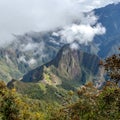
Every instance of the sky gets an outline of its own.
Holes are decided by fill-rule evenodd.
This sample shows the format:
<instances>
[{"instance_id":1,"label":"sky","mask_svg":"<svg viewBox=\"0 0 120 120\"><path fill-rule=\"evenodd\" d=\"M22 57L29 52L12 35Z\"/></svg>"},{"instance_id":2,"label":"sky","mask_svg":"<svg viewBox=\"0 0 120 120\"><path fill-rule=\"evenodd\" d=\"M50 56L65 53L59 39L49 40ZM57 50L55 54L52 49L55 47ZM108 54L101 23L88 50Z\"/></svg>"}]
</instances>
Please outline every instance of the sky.
<instances>
[{"instance_id":1,"label":"sky","mask_svg":"<svg viewBox=\"0 0 120 120\"><path fill-rule=\"evenodd\" d=\"M82 24L83 26L78 26L80 27L79 28L75 25L72 24L74 20L81 20L82 12L90 11L91 10L95 8L101 7L111 3L115 3L120 2L120 0L0 0L0 47L8 44L14 39L13 34L23 34L27 32L34 31L38 32L43 31L52 30L58 27L64 27L64 31L61 31L59 34L63 36L64 39L66 31L67 30L68 32L70 28L77 29L77 31L81 32L80 30L83 28L87 27L90 31L91 29L91 23L93 23L95 21L96 24L96 20L92 20L94 21L90 23L90 20L88 23L90 24ZM99 24L97 24L96 28L92 28L95 29L92 31L96 33L94 34L100 34L98 30L97 32L97 28L104 33L105 33L105 30L103 26ZM94 36L93 33L89 33L91 34L91 41ZM88 18L82 17L83 18L83 22L84 21ZM88 26L85 26L83 25L87 25Z\"/></svg>"}]
</instances>

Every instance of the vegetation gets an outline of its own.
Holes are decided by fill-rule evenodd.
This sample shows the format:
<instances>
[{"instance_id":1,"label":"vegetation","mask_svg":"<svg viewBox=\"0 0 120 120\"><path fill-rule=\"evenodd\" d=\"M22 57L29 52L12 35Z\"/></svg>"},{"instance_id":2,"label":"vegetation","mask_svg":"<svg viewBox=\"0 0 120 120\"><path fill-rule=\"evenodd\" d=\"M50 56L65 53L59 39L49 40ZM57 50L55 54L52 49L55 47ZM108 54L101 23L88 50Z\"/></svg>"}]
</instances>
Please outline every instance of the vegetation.
<instances>
[{"instance_id":1,"label":"vegetation","mask_svg":"<svg viewBox=\"0 0 120 120\"><path fill-rule=\"evenodd\" d=\"M102 120L120 120L120 89L116 83L119 83L120 79L120 55L113 55L105 60L103 63L101 60L100 64L104 66L108 76L111 79L108 81L106 81L106 83L101 90L97 89L92 82L89 82L75 90L69 90L69 91L64 89L60 86L55 86L49 85L42 83L25 83L18 81L14 81L14 87L11 87L11 89L8 89L4 82L0 82L0 120ZM46 77L49 81L51 78L46 73ZM15 84L20 84L16 88ZM18 92L15 91L17 90Z\"/></svg>"},{"instance_id":2,"label":"vegetation","mask_svg":"<svg viewBox=\"0 0 120 120\"><path fill-rule=\"evenodd\" d=\"M100 64L104 66L106 71L107 71L107 74L111 80L115 81L117 84L120 80L120 54L116 54L118 55L113 55L110 57L109 57L106 59L105 60L103 63L102 60ZM119 49L120 51L120 48Z\"/></svg>"},{"instance_id":3,"label":"vegetation","mask_svg":"<svg viewBox=\"0 0 120 120\"><path fill-rule=\"evenodd\" d=\"M68 105L58 111L55 115L52 120L101 120L99 119L108 120L119 120L120 118L120 88L114 83L119 83L120 79L120 54L116 55L112 55L112 56L107 58L104 62L102 60L99 64L104 66L106 71L109 78L109 81L107 81L105 86L104 86L102 90L97 90L91 82L90 82L84 86L83 86L78 90L78 94L80 98L78 102L71 104Z\"/></svg>"},{"instance_id":4,"label":"vegetation","mask_svg":"<svg viewBox=\"0 0 120 120\"><path fill-rule=\"evenodd\" d=\"M114 82L110 82L108 81L102 90L97 90L94 86L92 82L90 82L85 85L80 87L77 91L78 97L79 95L79 99L77 102L73 102L74 96L75 93L73 91L69 91L68 94L69 94L69 98L67 99L63 98L65 103L60 106L62 107L55 107L58 106L54 104L54 107L52 104L48 103L48 104L42 101L35 99L31 99L27 96L24 96L17 93L15 89L13 89L9 90L4 83L5 82L0 82L0 120L49 120L97 120L101 119L106 120L114 120L112 119L119 120L120 118L120 89Z\"/></svg>"},{"instance_id":5,"label":"vegetation","mask_svg":"<svg viewBox=\"0 0 120 120\"><path fill-rule=\"evenodd\" d=\"M86 85L79 90L78 89L78 94L80 98L78 102L71 104L68 105L61 109L53 116L52 120L114 120L119 120L120 118L120 89L115 86L115 84L110 82L107 82L107 83L103 90L99 91L90 83Z\"/></svg>"},{"instance_id":6,"label":"vegetation","mask_svg":"<svg viewBox=\"0 0 120 120\"><path fill-rule=\"evenodd\" d=\"M50 115L48 114L53 107L50 105L44 105L44 103L38 100L29 99L27 96L23 96L17 93L16 90L17 89L11 89L11 90L7 88L4 82L0 82L0 120L44 120L48 119ZM44 109L47 108L47 109L45 112ZM44 107L41 106L43 105Z\"/></svg>"}]
</instances>

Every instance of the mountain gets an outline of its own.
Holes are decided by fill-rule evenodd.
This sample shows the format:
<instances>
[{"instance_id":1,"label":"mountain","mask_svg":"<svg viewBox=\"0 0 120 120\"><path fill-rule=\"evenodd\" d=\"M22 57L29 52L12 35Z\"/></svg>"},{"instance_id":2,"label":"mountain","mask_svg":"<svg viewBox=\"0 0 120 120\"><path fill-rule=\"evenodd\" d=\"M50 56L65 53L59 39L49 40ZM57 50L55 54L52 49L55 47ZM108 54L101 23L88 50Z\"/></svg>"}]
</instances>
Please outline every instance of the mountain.
<instances>
[{"instance_id":1,"label":"mountain","mask_svg":"<svg viewBox=\"0 0 120 120\"><path fill-rule=\"evenodd\" d=\"M113 54L118 53L118 49L120 46L120 11L119 13L120 9L120 3L116 4L111 4L105 7L99 9L95 9L95 11L94 9L95 15L99 16L98 22L102 23L102 24L106 29L106 34L105 34L101 36L96 36L93 42L95 42L93 43L99 45L99 47L96 46L98 50L99 48L98 55L99 56L101 57L104 58Z\"/></svg>"},{"instance_id":2,"label":"mountain","mask_svg":"<svg viewBox=\"0 0 120 120\"><path fill-rule=\"evenodd\" d=\"M119 13L120 9L120 3L116 4L111 4L105 7L98 9L96 9L94 10L96 15L99 16L98 22L100 22L104 25L102 26L105 26L107 30L105 35L102 36L105 36L107 38L119 35L120 31L120 20L119 22L120 18L120 11Z\"/></svg>"},{"instance_id":3,"label":"mountain","mask_svg":"<svg viewBox=\"0 0 120 120\"><path fill-rule=\"evenodd\" d=\"M0 79L2 79L6 80L6 82L10 81L12 78L19 79L25 74L29 71L48 62L54 58L60 49L64 44L59 42L61 38L62 37L57 34L62 28L60 28L52 31L36 32L30 32L23 35L14 35L15 39L8 47L4 48L0 48L0 68L1 66L0 73ZM111 4L102 8L97 9L93 10L98 17L99 17L98 22L100 22L106 29L106 34L105 34L101 36L95 36L94 40L86 46L84 45L80 45L81 49L85 52L92 54L98 55L101 58L105 58L110 55L118 52L118 48L120 45L120 3L116 4Z\"/></svg>"},{"instance_id":4,"label":"mountain","mask_svg":"<svg viewBox=\"0 0 120 120\"><path fill-rule=\"evenodd\" d=\"M57 42L58 39L59 41L59 38L52 35L53 32L45 32L37 33L33 32L31 33L27 33L24 35L19 35L15 36L15 40L9 46L4 48L0 48L0 68L1 66L0 73L0 79L3 80L3 79L7 81L6 82L10 81L12 78L19 79L26 73L31 70L38 66L39 66L51 60L55 56L62 45L59 45ZM55 39L56 41L53 40Z\"/></svg>"},{"instance_id":5,"label":"mountain","mask_svg":"<svg viewBox=\"0 0 120 120\"><path fill-rule=\"evenodd\" d=\"M86 81L92 81L97 74L99 69L99 57L95 56L97 55L93 55L83 52L79 49L71 49L69 45L65 45L58 53L54 59L46 64L43 65L29 72L25 75L23 77L22 81L25 82L40 82L40 81L47 84L52 85L60 85L66 83L75 83L71 85L75 86L73 85L78 85L86 83Z\"/></svg>"},{"instance_id":6,"label":"mountain","mask_svg":"<svg viewBox=\"0 0 120 120\"><path fill-rule=\"evenodd\" d=\"M71 92L76 92L79 87L89 81L93 81L93 83L95 79L99 77L99 60L100 60L98 56L94 55L84 52L80 49L73 49L69 46L71 45L66 45L62 47L54 59L49 62L30 71L26 74L24 75L22 80L18 81L19 80L12 80L7 84L8 88L15 88L17 91L18 92L31 98L41 100L47 103L62 105L62 104L66 104L67 101L66 100L70 99L70 96ZM73 97L74 99L71 101L76 101L78 98L77 94L74 94Z\"/></svg>"},{"instance_id":7,"label":"mountain","mask_svg":"<svg viewBox=\"0 0 120 120\"><path fill-rule=\"evenodd\" d=\"M116 4L111 4L101 8L97 9L95 9L93 10L96 16L98 16L98 22L102 24L106 29L106 33L103 35L99 36L95 36L94 40L90 43L89 42L88 46L82 46L82 49L87 52L95 54L102 58L105 58L113 54L118 53L119 53L119 50L118 49L120 45L120 11L119 13L120 9L120 3Z\"/></svg>"},{"instance_id":8,"label":"mountain","mask_svg":"<svg viewBox=\"0 0 120 120\"><path fill-rule=\"evenodd\" d=\"M6 48L1 48L0 51L0 75L1 79L6 79L7 85L8 88L12 89L11 92L6 92L6 95L4 94L6 90L8 91L5 86L1 83L1 88L3 95L0 96L5 99L1 99L4 104L4 108L6 111L6 106L13 108L16 107L9 105L9 98L15 101L14 97L10 97L9 95L13 96L16 90L20 94L21 98L31 106L31 109L25 104L21 103L19 98L16 102L22 104L22 108L24 105L26 109L30 109L30 111L28 115L23 109L26 118L31 112L40 118L44 115L39 113L44 111L48 115L47 118L42 118L46 120L50 119L49 114L57 115L55 120L59 118L62 119L87 119L92 118L94 119L103 118L103 111L106 115L104 118L108 117L110 114L110 119L114 118L118 119L119 117L118 105L119 101L118 96L116 97L116 93L119 93L118 88L113 84L109 80L104 89L99 91L93 84L98 82L97 87L101 88L99 81L103 79L104 69L99 68L99 64L100 58L104 58L108 56L117 51L120 44L119 26L119 9L120 4L112 4L102 8L94 10L95 14L99 16L99 21L106 27L107 31L105 35L101 36L96 36L92 42L88 44L88 46L81 45L76 49L72 48L70 44L64 45L59 42L62 36L58 36L59 29L54 31L37 33L36 32L28 33L22 36L15 36L16 40L12 44ZM16 80L12 79L13 77L20 80ZM105 109L102 108L104 102ZM113 107L112 111L108 108ZM39 111L35 114L34 110ZM53 108L58 108L61 110L55 109ZM95 114L99 112L99 115ZM11 78L12 80L8 82ZM112 94L112 99L110 98ZM117 16L113 14L117 14ZM6 97L8 98L6 101ZM113 99L115 102L114 104ZM66 114L67 116L63 115ZM92 82L88 81L94 81Z\"/></svg>"}]
</instances>

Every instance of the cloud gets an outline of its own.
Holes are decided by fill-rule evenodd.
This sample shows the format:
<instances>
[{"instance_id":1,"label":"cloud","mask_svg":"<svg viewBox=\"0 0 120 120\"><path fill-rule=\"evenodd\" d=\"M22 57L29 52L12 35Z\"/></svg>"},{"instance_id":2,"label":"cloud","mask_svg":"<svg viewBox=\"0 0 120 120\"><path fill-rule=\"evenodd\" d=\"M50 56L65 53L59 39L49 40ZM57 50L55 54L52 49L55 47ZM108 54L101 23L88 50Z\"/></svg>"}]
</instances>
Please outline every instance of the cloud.
<instances>
[{"instance_id":1,"label":"cloud","mask_svg":"<svg viewBox=\"0 0 120 120\"><path fill-rule=\"evenodd\" d=\"M89 11L95 8L98 8L103 7L109 4L115 3L115 4L119 2L120 2L120 0L90 0L92 1L88 0L78 0L78 1L81 5L82 3L81 8L83 11Z\"/></svg>"},{"instance_id":2,"label":"cloud","mask_svg":"<svg viewBox=\"0 0 120 120\"><path fill-rule=\"evenodd\" d=\"M72 24L74 25L65 28L60 32L59 32L62 37L61 42L66 43L71 43L75 41L77 41L81 44L87 44L87 43L92 41L95 35L100 35L104 34L106 30L105 29L101 24L97 24L97 25L93 27L89 25L80 25Z\"/></svg>"},{"instance_id":3,"label":"cloud","mask_svg":"<svg viewBox=\"0 0 120 120\"><path fill-rule=\"evenodd\" d=\"M79 14L84 11L87 11L97 7L100 7L113 2L118 2L119 0L95 0L89 1L91 0L0 0L0 47L1 47L10 43L14 38L12 35L13 34L22 34L26 32L33 31L44 31L53 29L57 27L62 27L68 25L70 25L75 19L79 20L80 18Z\"/></svg>"},{"instance_id":4,"label":"cloud","mask_svg":"<svg viewBox=\"0 0 120 120\"><path fill-rule=\"evenodd\" d=\"M70 43L70 47L72 50L76 49L75 50L79 48L78 44L76 43L72 43L71 45Z\"/></svg>"},{"instance_id":5,"label":"cloud","mask_svg":"<svg viewBox=\"0 0 120 120\"><path fill-rule=\"evenodd\" d=\"M31 66L36 64L38 62L33 58L31 58L28 62L29 65Z\"/></svg>"},{"instance_id":6,"label":"cloud","mask_svg":"<svg viewBox=\"0 0 120 120\"><path fill-rule=\"evenodd\" d=\"M22 51L29 51L37 49L39 46L39 44L35 43L30 43L26 44L25 46L25 44L21 47L24 48L20 50Z\"/></svg>"},{"instance_id":7,"label":"cloud","mask_svg":"<svg viewBox=\"0 0 120 120\"><path fill-rule=\"evenodd\" d=\"M60 37L61 35L61 42L64 43L70 43L68 44L72 43L77 42L81 44L85 44L85 45L92 41L94 39L95 35L101 35L105 33L106 31L106 29L99 23L97 23L98 16L97 18L93 13L94 12L90 13L86 16L82 15L81 17L80 24L73 24L69 26L63 28L62 30L58 32L59 34ZM75 43L72 47L72 49L74 45L75 47ZM88 19L90 20L87 20Z\"/></svg>"},{"instance_id":8,"label":"cloud","mask_svg":"<svg viewBox=\"0 0 120 120\"><path fill-rule=\"evenodd\" d=\"M27 62L25 56L21 56L18 60L20 62L28 63Z\"/></svg>"}]
</instances>

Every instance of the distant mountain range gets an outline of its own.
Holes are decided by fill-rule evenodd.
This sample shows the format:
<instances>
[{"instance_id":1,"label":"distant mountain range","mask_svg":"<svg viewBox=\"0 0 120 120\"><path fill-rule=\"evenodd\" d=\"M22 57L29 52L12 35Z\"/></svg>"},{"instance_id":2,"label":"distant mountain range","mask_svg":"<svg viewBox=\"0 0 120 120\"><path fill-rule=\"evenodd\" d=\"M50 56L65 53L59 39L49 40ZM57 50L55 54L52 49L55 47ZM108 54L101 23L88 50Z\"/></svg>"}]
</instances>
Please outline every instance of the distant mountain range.
<instances>
[{"instance_id":1,"label":"distant mountain range","mask_svg":"<svg viewBox=\"0 0 120 120\"><path fill-rule=\"evenodd\" d=\"M99 18L98 22L102 23L103 27L104 25L106 29L106 34L102 36L96 37L95 36L94 43L98 43L99 45L99 50L98 55L103 58L104 58L112 54L117 53L118 53L118 49L120 46L120 11L119 13L120 9L120 3L116 4L111 4L105 7L98 9L96 9L94 10L96 15L100 17Z\"/></svg>"},{"instance_id":2,"label":"distant mountain range","mask_svg":"<svg viewBox=\"0 0 120 120\"><path fill-rule=\"evenodd\" d=\"M18 79L20 78L29 71L36 68L37 67L41 69L42 70L40 66L50 61L54 58L57 59L57 63L59 58L55 58L55 57L60 49L64 46L61 42L59 44L60 36L55 35L54 32L58 32L59 30L58 28L57 30L48 32L41 32L39 33L35 32L27 33L24 35L19 35L15 36L16 40L9 46L6 48L1 48L0 51L1 56L0 57L0 68L1 66L0 73L0 79L6 80L6 82L10 81L13 78ZM82 50L85 57L87 53L94 54L100 57L100 58L104 58L114 53L117 53L118 48L120 45L120 3L118 4L112 4L102 8L96 9L94 11L97 16L99 16L99 18L98 22L102 23L103 25L106 29L106 34L105 34L101 36L96 36L93 41L88 46L80 45L80 47ZM82 70L86 67L80 68L78 67L78 63L80 63L80 60L79 62L75 61L77 62L74 67L72 65L71 67L78 69L75 73L76 74L72 75L71 68L67 67L70 66L66 64L65 69L67 70L63 70L60 66L55 75L59 73L59 76L67 76L67 79L73 79L71 78L76 77L73 75L77 75L82 78L84 77L78 75L77 72L81 72L81 68L83 73L87 76L87 74L91 72L93 75L92 66L89 70L89 63L85 64L87 65L88 73L86 74L86 70ZM40 78L39 80L37 79L32 79L34 78L29 79L26 77L29 73L23 77L23 80L26 81L33 80L37 81L41 80L41 76L34 76ZM91 58L88 62L92 61L91 60L91 59L98 58L93 55L91 56L94 58ZM73 59L71 58L65 58L64 56L64 60L69 59ZM60 74L59 71L60 68L62 71ZM69 56L73 55L74 51ZM51 67L49 68L53 70L57 68L52 69ZM68 76L71 75L71 77L69 78ZM77 54L76 51L75 54ZM58 82L60 82L59 79Z\"/></svg>"}]
</instances>

